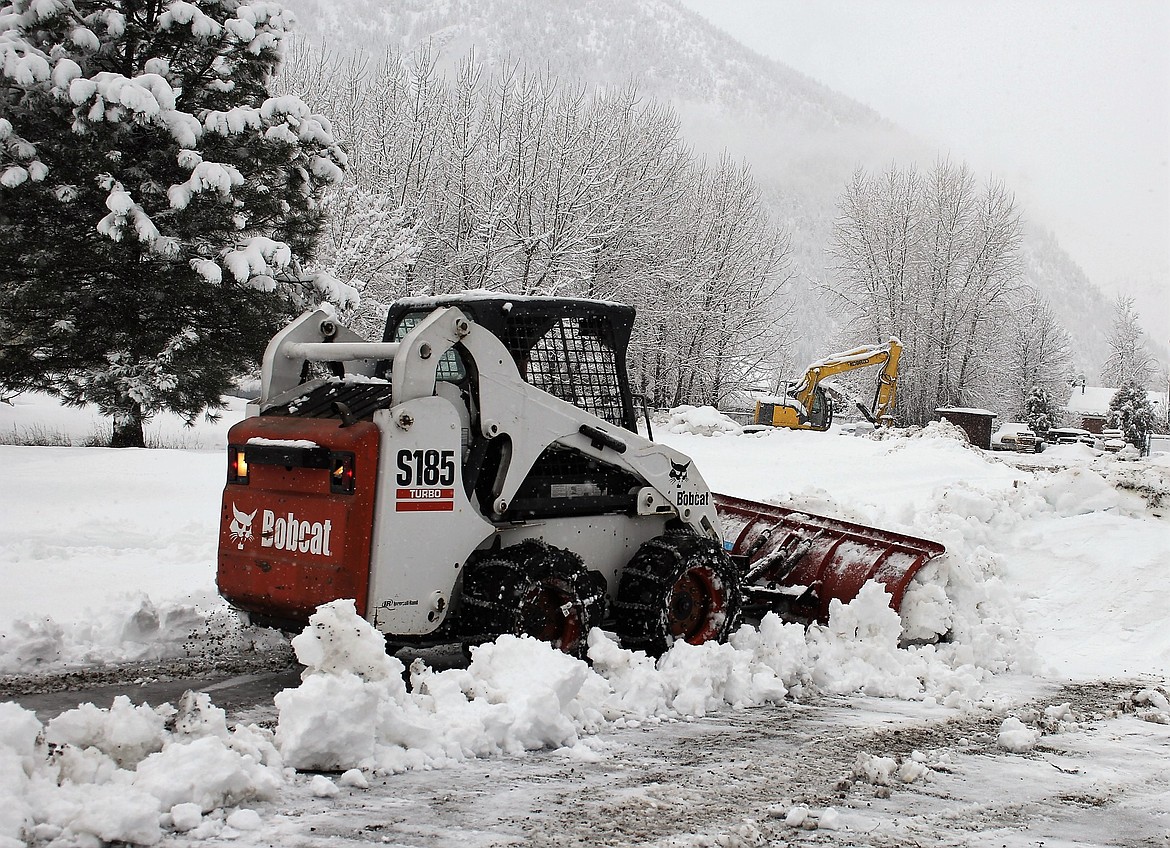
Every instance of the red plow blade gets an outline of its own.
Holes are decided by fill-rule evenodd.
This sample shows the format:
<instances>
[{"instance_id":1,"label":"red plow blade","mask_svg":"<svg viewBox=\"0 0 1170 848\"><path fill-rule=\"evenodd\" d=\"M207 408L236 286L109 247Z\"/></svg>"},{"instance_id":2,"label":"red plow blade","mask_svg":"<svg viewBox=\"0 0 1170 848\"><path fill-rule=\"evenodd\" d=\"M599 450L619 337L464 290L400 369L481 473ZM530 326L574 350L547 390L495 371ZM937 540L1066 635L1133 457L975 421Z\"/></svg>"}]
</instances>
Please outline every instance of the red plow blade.
<instances>
[{"instance_id":1,"label":"red plow blade","mask_svg":"<svg viewBox=\"0 0 1170 848\"><path fill-rule=\"evenodd\" d=\"M927 561L945 552L944 546L934 541L857 524L791 508L716 494L714 499L723 526L728 553L747 561L746 591L750 602L765 606L783 604L794 618L827 622L830 602L835 599L848 604L868 580L878 580L891 596L891 607L899 611L907 585ZM807 587L807 592L794 591L792 587Z\"/></svg>"}]
</instances>

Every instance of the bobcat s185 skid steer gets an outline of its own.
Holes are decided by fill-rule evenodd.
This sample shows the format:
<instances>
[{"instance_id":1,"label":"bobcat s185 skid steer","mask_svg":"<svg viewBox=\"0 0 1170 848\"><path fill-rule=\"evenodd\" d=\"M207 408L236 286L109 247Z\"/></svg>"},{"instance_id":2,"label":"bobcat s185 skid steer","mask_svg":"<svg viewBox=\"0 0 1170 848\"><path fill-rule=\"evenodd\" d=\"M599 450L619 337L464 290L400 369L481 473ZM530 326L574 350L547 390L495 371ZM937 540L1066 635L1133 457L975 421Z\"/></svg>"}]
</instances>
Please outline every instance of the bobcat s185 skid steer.
<instances>
[{"instance_id":1,"label":"bobcat s185 skid steer","mask_svg":"<svg viewBox=\"0 0 1170 848\"><path fill-rule=\"evenodd\" d=\"M850 600L869 578L884 582L896 608L913 573L943 549L937 543L712 493L689 457L639 434L624 360L635 313L621 304L561 298L525 298L484 292L395 302L390 310L383 342L366 342L321 311L304 314L273 338L264 357L261 395L250 416L231 428L219 543L218 586L222 595L254 623L299 630L319 604L348 597L392 646L483 642L504 633L533 635L579 655L591 626L607 626L629 647L658 655L679 638L694 643L725 639L744 611L756 614L774 608L796 619L825 619L831 599Z\"/></svg>"}]
</instances>

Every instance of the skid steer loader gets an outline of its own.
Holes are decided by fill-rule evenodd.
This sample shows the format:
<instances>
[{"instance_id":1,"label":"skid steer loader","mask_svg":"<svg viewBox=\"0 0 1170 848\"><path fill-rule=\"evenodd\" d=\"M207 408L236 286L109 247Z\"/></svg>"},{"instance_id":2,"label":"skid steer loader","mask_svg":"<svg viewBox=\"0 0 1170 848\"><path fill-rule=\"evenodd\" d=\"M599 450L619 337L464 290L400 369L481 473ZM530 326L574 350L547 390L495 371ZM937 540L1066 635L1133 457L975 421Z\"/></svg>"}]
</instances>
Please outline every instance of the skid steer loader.
<instances>
[{"instance_id":1,"label":"skid steer loader","mask_svg":"<svg viewBox=\"0 0 1170 848\"><path fill-rule=\"evenodd\" d=\"M850 600L869 578L885 582L897 608L909 579L942 545L771 506L713 494L688 456L640 435L624 362L635 311L617 303L478 292L394 302L382 342L366 342L322 311L306 313L272 338L264 357L261 398L229 433L228 479L223 493L217 580L220 593L252 622L294 631L322 603L349 597L392 646L477 643L505 633L528 634L580 655L591 626L607 626L629 647L658 656L680 638L692 643L725 639L743 614L782 608L791 618L825 619L831 599Z\"/></svg>"}]
</instances>

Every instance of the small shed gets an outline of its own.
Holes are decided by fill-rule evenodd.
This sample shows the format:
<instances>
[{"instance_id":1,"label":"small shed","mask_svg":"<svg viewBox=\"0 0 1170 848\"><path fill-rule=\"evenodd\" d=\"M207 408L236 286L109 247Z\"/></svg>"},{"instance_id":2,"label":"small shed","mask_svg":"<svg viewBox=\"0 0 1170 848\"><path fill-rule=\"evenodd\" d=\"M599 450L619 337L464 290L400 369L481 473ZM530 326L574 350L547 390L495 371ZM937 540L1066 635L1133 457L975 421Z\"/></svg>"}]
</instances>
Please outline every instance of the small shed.
<instances>
[{"instance_id":1,"label":"small shed","mask_svg":"<svg viewBox=\"0 0 1170 848\"><path fill-rule=\"evenodd\" d=\"M945 420L957 426L965 432L970 443L974 446L986 450L990 449L993 420L997 414L986 409L949 407L936 409L936 413L941 420Z\"/></svg>"}]
</instances>

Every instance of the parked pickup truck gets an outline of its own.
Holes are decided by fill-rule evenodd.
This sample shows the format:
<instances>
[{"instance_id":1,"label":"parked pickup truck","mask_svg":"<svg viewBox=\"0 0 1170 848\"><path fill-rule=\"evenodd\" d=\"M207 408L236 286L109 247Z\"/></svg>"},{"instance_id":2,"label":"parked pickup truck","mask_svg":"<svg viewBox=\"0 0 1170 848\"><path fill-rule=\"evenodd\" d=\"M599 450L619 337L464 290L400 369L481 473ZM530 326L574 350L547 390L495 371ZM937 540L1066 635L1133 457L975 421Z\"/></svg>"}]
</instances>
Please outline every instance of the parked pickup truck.
<instances>
[{"instance_id":1,"label":"parked pickup truck","mask_svg":"<svg viewBox=\"0 0 1170 848\"><path fill-rule=\"evenodd\" d=\"M1008 422L1001 426L991 437L991 449L996 450L1012 450L1022 452L1039 452L1043 450L1044 443L1026 424L1017 422Z\"/></svg>"}]
</instances>

